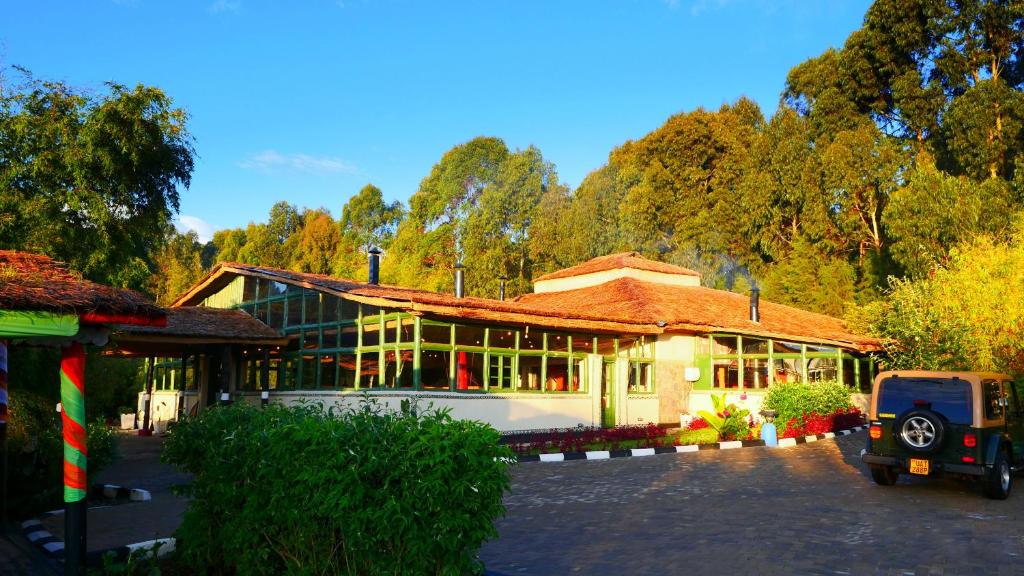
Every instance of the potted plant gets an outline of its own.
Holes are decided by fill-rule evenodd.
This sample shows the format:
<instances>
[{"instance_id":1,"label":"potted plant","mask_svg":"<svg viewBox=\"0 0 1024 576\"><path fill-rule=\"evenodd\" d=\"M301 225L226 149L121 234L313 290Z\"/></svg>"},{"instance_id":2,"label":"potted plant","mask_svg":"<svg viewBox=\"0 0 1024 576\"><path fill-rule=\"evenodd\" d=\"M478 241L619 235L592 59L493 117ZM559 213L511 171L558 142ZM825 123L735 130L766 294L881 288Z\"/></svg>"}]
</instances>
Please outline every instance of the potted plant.
<instances>
[{"instance_id":1,"label":"potted plant","mask_svg":"<svg viewBox=\"0 0 1024 576\"><path fill-rule=\"evenodd\" d=\"M118 409L120 416L120 428L124 430L132 429L135 427L136 413L130 408L123 406Z\"/></svg>"}]
</instances>

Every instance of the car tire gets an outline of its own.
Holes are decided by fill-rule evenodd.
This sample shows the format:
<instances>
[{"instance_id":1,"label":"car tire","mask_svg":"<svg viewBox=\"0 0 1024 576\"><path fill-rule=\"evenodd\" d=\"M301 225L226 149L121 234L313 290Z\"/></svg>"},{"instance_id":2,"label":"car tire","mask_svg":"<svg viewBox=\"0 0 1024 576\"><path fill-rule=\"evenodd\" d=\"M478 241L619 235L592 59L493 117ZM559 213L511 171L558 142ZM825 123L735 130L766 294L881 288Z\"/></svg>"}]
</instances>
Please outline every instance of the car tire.
<instances>
[{"instance_id":1,"label":"car tire","mask_svg":"<svg viewBox=\"0 0 1024 576\"><path fill-rule=\"evenodd\" d=\"M936 452L943 446L945 428L943 418L931 410L917 409L906 413L898 420L895 429L895 435L899 443L909 451L922 454L928 454Z\"/></svg>"},{"instance_id":2,"label":"car tire","mask_svg":"<svg viewBox=\"0 0 1024 576\"><path fill-rule=\"evenodd\" d=\"M984 482L985 494L988 498L1000 500L1005 500L1009 495L1012 485L1012 471L1006 450L1000 450L997 455L992 467L988 472Z\"/></svg>"},{"instance_id":3,"label":"car tire","mask_svg":"<svg viewBox=\"0 0 1024 576\"><path fill-rule=\"evenodd\" d=\"M876 484L883 486L892 486L897 482L899 474L894 467L885 465L870 465L872 478Z\"/></svg>"}]
</instances>

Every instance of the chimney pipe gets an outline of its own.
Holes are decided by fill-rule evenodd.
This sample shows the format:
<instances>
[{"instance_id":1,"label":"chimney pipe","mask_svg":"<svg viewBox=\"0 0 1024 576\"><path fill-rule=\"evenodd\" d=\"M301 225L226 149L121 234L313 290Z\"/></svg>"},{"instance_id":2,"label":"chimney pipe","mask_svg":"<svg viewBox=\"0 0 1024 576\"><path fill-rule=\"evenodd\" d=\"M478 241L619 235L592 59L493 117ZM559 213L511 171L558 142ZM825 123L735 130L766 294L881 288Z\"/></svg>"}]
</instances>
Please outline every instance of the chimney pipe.
<instances>
[{"instance_id":1,"label":"chimney pipe","mask_svg":"<svg viewBox=\"0 0 1024 576\"><path fill-rule=\"evenodd\" d=\"M755 323L759 322L760 317L759 314L759 289L755 287L751 290L750 299L750 320Z\"/></svg>"},{"instance_id":2,"label":"chimney pipe","mask_svg":"<svg viewBox=\"0 0 1024 576\"><path fill-rule=\"evenodd\" d=\"M464 298L464 266L460 263L455 265L455 296L458 298Z\"/></svg>"},{"instance_id":3,"label":"chimney pipe","mask_svg":"<svg viewBox=\"0 0 1024 576\"><path fill-rule=\"evenodd\" d=\"M370 249L369 254L369 265L368 284L375 285L379 284L379 264L381 251L375 247Z\"/></svg>"},{"instance_id":4,"label":"chimney pipe","mask_svg":"<svg viewBox=\"0 0 1024 576\"><path fill-rule=\"evenodd\" d=\"M499 291L499 300L504 302L505 298L506 284L507 277L503 275L499 277L500 282Z\"/></svg>"}]
</instances>

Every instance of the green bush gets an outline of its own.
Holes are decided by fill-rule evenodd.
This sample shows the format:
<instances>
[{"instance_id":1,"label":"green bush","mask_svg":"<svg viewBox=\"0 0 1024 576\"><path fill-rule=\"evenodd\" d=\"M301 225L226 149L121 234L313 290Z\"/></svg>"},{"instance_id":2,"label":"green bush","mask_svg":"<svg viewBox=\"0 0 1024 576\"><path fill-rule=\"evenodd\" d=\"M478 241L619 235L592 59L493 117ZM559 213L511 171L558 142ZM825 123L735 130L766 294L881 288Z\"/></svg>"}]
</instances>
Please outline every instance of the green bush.
<instances>
[{"instance_id":1,"label":"green bush","mask_svg":"<svg viewBox=\"0 0 1024 576\"><path fill-rule=\"evenodd\" d=\"M451 419L447 411L429 410L417 415L415 407L398 412L385 411L368 401L358 408L334 413L312 405L288 408L272 405L262 409L241 404L209 410L196 417L183 419L167 438L163 459L193 474L194 480L181 491L192 499L177 534L179 559L199 573L276 574L465 574L482 571L476 553L484 541L497 535L492 521L504 513L502 495L509 487L508 464L509 448L498 445L499 433L484 423Z\"/></svg>"},{"instance_id":2,"label":"green bush","mask_svg":"<svg viewBox=\"0 0 1024 576\"><path fill-rule=\"evenodd\" d=\"M829 415L840 409L845 409L852 406L850 398L851 391L848 387L841 383L833 381L806 384L800 383L778 383L769 388L763 405L764 409L775 410L778 414L775 421L784 424L793 419L801 420L801 415L815 413L821 415Z\"/></svg>"},{"instance_id":3,"label":"green bush","mask_svg":"<svg viewBox=\"0 0 1024 576\"><path fill-rule=\"evenodd\" d=\"M55 409L55 403L45 397L21 390L10 392L9 403L10 415L8 429L8 511L15 518L28 517L40 512L60 507L63 500L63 447L60 426L60 416ZM87 470L89 477L93 477L113 461L116 456L116 435L101 422L94 422L87 426L88 457Z\"/></svg>"}]
</instances>

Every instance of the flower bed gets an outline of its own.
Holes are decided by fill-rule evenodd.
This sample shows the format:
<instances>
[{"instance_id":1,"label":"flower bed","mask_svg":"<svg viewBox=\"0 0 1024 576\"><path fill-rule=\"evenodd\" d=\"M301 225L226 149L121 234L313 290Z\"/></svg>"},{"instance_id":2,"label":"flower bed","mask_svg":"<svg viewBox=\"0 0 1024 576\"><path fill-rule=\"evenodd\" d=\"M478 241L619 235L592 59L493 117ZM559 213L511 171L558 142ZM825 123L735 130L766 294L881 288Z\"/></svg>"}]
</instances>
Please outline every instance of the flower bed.
<instances>
[{"instance_id":1,"label":"flower bed","mask_svg":"<svg viewBox=\"0 0 1024 576\"><path fill-rule=\"evenodd\" d=\"M863 425L866 421L862 412L856 406L846 409L839 409L826 416L815 413L803 414L801 418L792 418L787 421L784 426L780 426L780 438L792 438L810 435L832 432L849 429Z\"/></svg>"},{"instance_id":2,"label":"flower bed","mask_svg":"<svg viewBox=\"0 0 1024 576\"><path fill-rule=\"evenodd\" d=\"M513 438L509 445L517 455L529 455L551 453L582 452L596 450L617 450L635 448L649 448L675 445L676 439L675 435L670 435L654 423L643 425L620 426L613 428L581 428L532 433L521 438Z\"/></svg>"}]
</instances>

